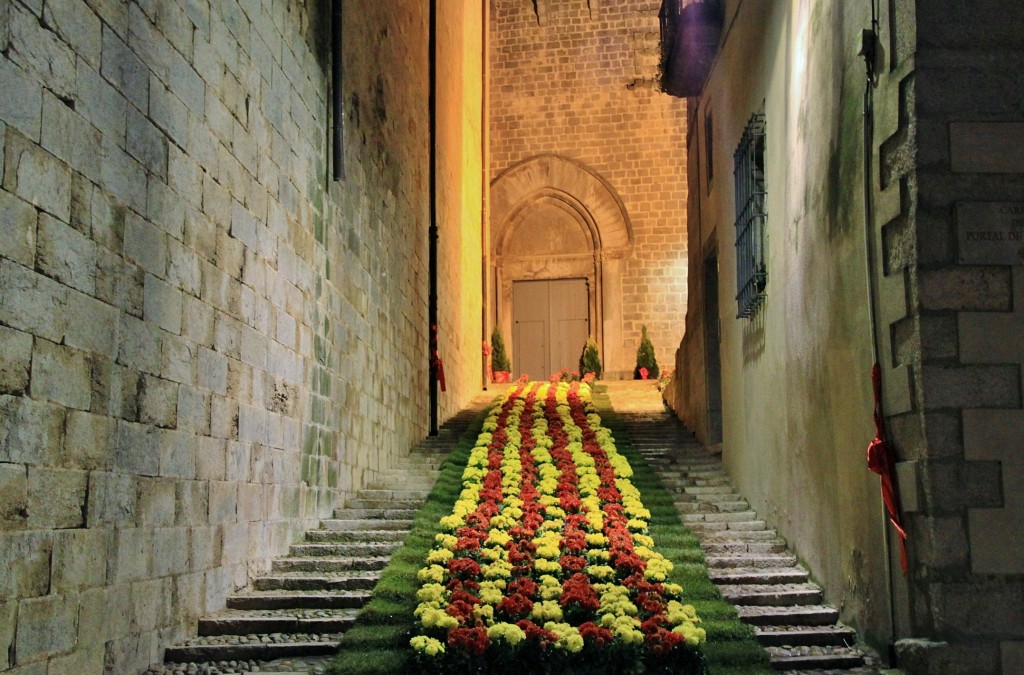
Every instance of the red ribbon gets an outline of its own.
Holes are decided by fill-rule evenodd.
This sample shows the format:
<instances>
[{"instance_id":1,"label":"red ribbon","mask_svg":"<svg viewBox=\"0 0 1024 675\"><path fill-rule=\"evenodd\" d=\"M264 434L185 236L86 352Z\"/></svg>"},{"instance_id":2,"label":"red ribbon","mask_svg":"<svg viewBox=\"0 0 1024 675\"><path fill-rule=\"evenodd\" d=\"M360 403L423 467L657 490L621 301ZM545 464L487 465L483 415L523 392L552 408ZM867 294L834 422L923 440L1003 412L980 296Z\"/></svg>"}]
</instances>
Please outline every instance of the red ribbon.
<instances>
[{"instance_id":1,"label":"red ribbon","mask_svg":"<svg viewBox=\"0 0 1024 675\"><path fill-rule=\"evenodd\" d=\"M867 466L873 472L880 475L882 495L889 519L899 536L902 572L906 575L909 567L906 546L907 535L901 523L899 499L895 487L895 462L890 444L885 440L885 427L881 404L881 370L879 364L875 363L872 369L872 379L874 398L874 419L876 430L875 438L870 442L867 451Z\"/></svg>"}]
</instances>

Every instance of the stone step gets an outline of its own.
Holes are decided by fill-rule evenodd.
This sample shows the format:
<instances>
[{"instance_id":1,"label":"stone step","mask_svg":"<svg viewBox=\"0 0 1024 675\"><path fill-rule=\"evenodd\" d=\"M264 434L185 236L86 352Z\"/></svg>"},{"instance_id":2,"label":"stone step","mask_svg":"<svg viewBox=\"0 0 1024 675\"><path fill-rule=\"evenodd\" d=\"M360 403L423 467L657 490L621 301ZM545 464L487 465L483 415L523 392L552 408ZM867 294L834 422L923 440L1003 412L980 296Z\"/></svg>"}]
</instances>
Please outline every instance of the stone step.
<instances>
[{"instance_id":1,"label":"stone step","mask_svg":"<svg viewBox=\"0 0 1024 675\"><path fill-rule=\"evenodd\" d=\"M822 593L819 586L809 583L796 583L792 584L732 584L718 586L724 600L736 605L757 606L794 606L819 604L822 600Z\"/></svg>"},{"instance_id":2,"label":"stone step","mask_svg":"<svg viewBox=\"0 0 1024 675\"><path fill-rule=\"evenodd\" d=\"M346 508L336 508L333 514L335 519L346 520L406 520L411 521L417 513L416 509L398 508Z\"/></svg>"},{"instance_id":3,"label":"stone step","mask_svg":"<svg viewBox=\"0 0 1024 675\"><path fill-rule=\"evenodd\" d=\"M361 489L357 491L357 497L363 499L390 500L425 500L429 496L430 490L425 489L421 490L404 490L382 489Z\"/></svg>"},{"instance_id":4,"label":"stone step","mask_svg":"<svg viewBox=\"0 0 1024 675\"><path fill-rule=\"evenodd\" d=\"M856 648L836 647L805 647L790 649L779 647L767 647L772 668L779 671L838 670L856 668L864 664L864 654Z\"/></svg>"},{"instance_id":5,"label":"stone step","mask_svg":"<svg viewBox=\"0 0 1024 675\"><path fill-rule=\"evenodd\" d=\"M687 501L679 500L674 502L677 509L681 514L700 513L730 513L746 511L750 509L749 503L744 500L739 500L705 501L701 500Z\"/></svg>"},{"instance_id":6,"label":"stone step","mask_svg":"<svg viewBox=\"0 0 1024 675\"><path fill-rule=\"evenodd\" d=\"M756 521L757 516L754 511L746 510L748 511L736 511L684 514L682 517L683 522L688 526L692 524L703 523L740 523L753 521L762 523L765 521Z\"/></svg>"},{"instance_id":7,"label":"stone step","mask_svg":"<svg viewBox=\"0 0 1024 675\"><path fill-rule=\"evenodd\" d=\"M347 630L354 622L359 609L347 609L304 610L290 608L286 609L256 611L246 610L224 610L214 615L199 620L199 636L206 636L264 634L283 633L304 633L308 634L341 633Z\"/></svg>"},{"instance_id":8,"label":"stone step","mask_svg":"<svg viewBox=\"0 0 1024 675\"><path fill-rule=\"evenodd\" d=\"M375 543L394 542L400 545L407 534L407 530L307 530L305 537L307 542L332 543L341 543L345 542L358 543Z\"/></svg>"},{"instance_id":9,"label":"stone step","mask_svg":"<svg viewBox=\"0 0 1024 675\"><path fill-rule=\"evenodd\" d=\"M741 554L734 555L706 555L706 563L710 570L733 568L762 569L770 569L794 567L797 563L796 557L788 554Z\"/></svg>"},{"instance_id":10,"label":"stone step","mask_svg":"<svg viewBox=\"0 0 1024 675\"><path fill-rule=\"evenodd\" d=\"M415 510L422 506L423 500L395 500L365 499L357 497L345 500L344 510L348 511L361 509L374 510ZM344 517L337 515L337 509L334 517Z\"/></svg>"},{"instance_id":11,"label":"stone step","mask_svg":"<svg viewBox=\"0 0 1024 675\"><path fill-rule=\"evenodd\" d=\"M762 542L779 540L778 533L774 530L763 529L759 530L748 531L732 529L728 529L720 531L708 531L700 535L703 543L748 542L758 541Z\"/></svg>"},{"instance_id":12,"label":"stone step","mask_svg":"<svg viewBox=\"0 0 1024 675\"><path fill-rule=\"evenodd\" d=\"M317 636L311 635L285 642L272 642L268 634L266 643L260 642L233 644L226 642L222 644L199 644L168 647L165 652L165 661L177 663L196 663L214 661L246 661L259 660L264 661L298 656L329 655L337 651L340 640L336 637Z\"/></svg>"},{"instance_id":13,"label":"stone step","mask_svg":"<svg viewBox=\"0 0 1024 675\"><path fill-rule=\"evenodd\" d=\"M294 557L282 558L273 560L271 570L275 573L300 572L310 572L333 573L349 571L379 571L384 569L390 560L390 556L375 556L371 557L357 556L317 556L315 557Z\"/></svg>"},{"instance_id":14,"label":"stone step","mask_svg":"<svg viewBox=\"0 0 1024 675\"><path fill-rule=\"evenodd\" d=\"M412 525L412 520L355 519L325 519L321 521L321 529L328 530L381 530L379 529L409 531Z\"/></svg>"},{"instance_id":15,"label":"stone step","mask_svg":"<svg viewBox=\"0 0 1024 675\"><path fill-rule=\"evenodd\" d=\"M683 491L687 494L698 496L703 495L723 495L721 494L731 495L735 494L734 489L729 485L721 485L719 486L700 486L684 487Z\"/></svg>"},{"instance_id":16,"label":"stone step","mask_svg":"<svg viewBox=\"0 0 1024 675\"><path fill-rule=\"evenodd\" d=\"M786 553L787 549L785 541L779 538L766 541L742 541L738 540L730 541L721 540L713 541L706 539L701 542L701 546L707 555L714 556L739 555L745 554L762 555Z\"/></svg>"},{"instance_id":17,"label":"stone step","mask_svg":"<svg viewBox=\"0 0 1024 675\"><path fill-rule=\"evenodd\" d=\"M741 621L757 626L824 626L833 625L838 622L838 611L834 608L820 605L802 606L764 606L742 605L736 607Z\"/></svg>"},{"instance_id":18,"label":"stone step","mask_svg":"<svg viewBox=\"0 0 1024 675\"><path fill-rule=\"evenodd\" d=\"M695 534L699 535L706 534L722 535L729 532L742 532L746 533L766 531L766 522L759 520L753 520L749 521L729 522L728 521L718 522L696 521L683 524Z\"/></svg>"},{"instance_id":19,"label":"stone step","mask_svg":"<svg viewBox=\"0 0 1024 675\"><path fill-rule=\"evenodd\" d=\"M289 572L270 574L256 578L251 585L255 591L275 591L279 590L296 591L324 591L357 590L372 590L381 577L380 571L353 571L347 573L327 574L316 572Z\"/></svg>"},{"instance_id":20,"label":"stone step","mask_svg":"<svg viewBox=\"0 0 1024 675\"><path fill-rule=\"evenodd\" d=\"M231 609L256 609L260 610L273 609L302 608L333 609L360 608L370 600L371 594L368 590L330 591L289 591L285 590L261 591L250 590L233 594L227 598L227 607Z\"/></svg>"},{"instance_id":21,"label":"stone step","mask_svg":"<svg viewBox=\"0 0 1024 675\"><path fill-rule=\"evenodd\" d=\"M432 490L436 480L410 482L393 479L386 479L382 481L371 482L367 484L366 489L381 490L395 489L419 492ZM371 508L387 507L380 502L393 502L393 500L387 500L371 499L366 501ZM422 505L424 500L407 500L410 504L415 503L417 508ZM350 502L358 498L353 497L345 502L345 506L356 506Z\"/></svg>"},{"instance_id":22,"label":"stone step","mask_svg":"<svg viewBox=\"0 0 1024 675\"><path fill-rule=\"evenodd\" d=\"M355 557L387 557L401 546L401 542L354 542L332 543L314 543L294 544L290 546L290 557L336 558Z\"/></svg>"},{"instance_id":23,"label":"stone step","mask_svg":"<svg viewBox=\"0 0 1024 675\"><path fill-rule=\"evenodd\" d=\"M768 569L745 567L731 568L709 569L709 576L714 583L732 585L739 584L746 585L793 584L806 582L809 577L808 572L801 568L772 568Z\"/></svg>"},{"instance_id":24,"label":"stone step","mask_svg":"<svg viewBox=\"0 0 1024 675\"><path fill-rule=\"evenodd\" d=\"M811 645L824 646L852 646L856 641L856 631L842 624L834 625L815 626L759 627L755 629L758 641L765 646L807 646Z\"/></svg>"}]
</instances>

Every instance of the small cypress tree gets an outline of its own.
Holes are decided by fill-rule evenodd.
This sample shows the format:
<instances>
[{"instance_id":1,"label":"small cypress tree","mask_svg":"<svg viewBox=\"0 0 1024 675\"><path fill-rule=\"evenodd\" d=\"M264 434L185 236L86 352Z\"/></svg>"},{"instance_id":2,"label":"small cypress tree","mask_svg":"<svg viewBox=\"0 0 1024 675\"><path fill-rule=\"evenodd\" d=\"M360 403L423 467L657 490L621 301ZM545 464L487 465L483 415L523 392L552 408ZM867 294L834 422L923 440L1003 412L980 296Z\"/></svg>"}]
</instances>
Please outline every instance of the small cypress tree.
<instances>
[{"instance_id":1,"label":"small cypress tree","mask_svg":"<svg viewBox=\"0 0 1024 675\"><path fill-rule=\"evenodd\" d=\"M505 346L502 335L497 326L494 327L491 338L492 351L491 355L492 367L493 372L510 371L510 363L506 353Z\"/></svg>"},{"instance_id":2,"label":"small cypress tree","mask_svg":"<svg viewBox=\"0 0 1024 675\"><path fill-rule=\"evenodd\" d=\"M597 343L591 335L587 340L580 361L580 377L592 372L596 378L600 378L602 367Z\"/></svg>"},{"instance_id":3,"label":"small cypress tree","mask_svg":"<svg viewBox=\"0 0 1024 675\"><path fill-rule=\"evenodd\" d=\"M640 368L642 367L647 369L649 379L656 379L659 374L659 368L657 363L653 345L648 336L646 325L643 325L640 345L637 351L636 364L634 372L634 379L641 379Z\"/></svg>"}]
</instances>

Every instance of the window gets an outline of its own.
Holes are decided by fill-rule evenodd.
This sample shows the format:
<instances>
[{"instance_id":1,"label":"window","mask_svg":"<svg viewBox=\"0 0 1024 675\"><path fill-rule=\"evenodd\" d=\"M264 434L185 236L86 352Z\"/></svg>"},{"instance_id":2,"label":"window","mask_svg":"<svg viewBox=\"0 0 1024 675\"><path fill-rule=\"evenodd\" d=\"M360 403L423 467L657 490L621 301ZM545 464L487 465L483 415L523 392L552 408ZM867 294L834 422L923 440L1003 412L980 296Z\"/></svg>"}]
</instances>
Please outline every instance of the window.
<instances>
[{"instance_id":1,"label":"window","mask_svg":"<svg viewBox=\"0 0 1024 675\"><path fill-rule=\"evenodd\" d=\"M750 318L754 316L765 299L765 290L768 277L765 246L766 206L765 175L765 117L763 110L754 114L749 121L734 155L735 198L736 210L736 253L738 318Z\"/></svg>"}]
</instances>

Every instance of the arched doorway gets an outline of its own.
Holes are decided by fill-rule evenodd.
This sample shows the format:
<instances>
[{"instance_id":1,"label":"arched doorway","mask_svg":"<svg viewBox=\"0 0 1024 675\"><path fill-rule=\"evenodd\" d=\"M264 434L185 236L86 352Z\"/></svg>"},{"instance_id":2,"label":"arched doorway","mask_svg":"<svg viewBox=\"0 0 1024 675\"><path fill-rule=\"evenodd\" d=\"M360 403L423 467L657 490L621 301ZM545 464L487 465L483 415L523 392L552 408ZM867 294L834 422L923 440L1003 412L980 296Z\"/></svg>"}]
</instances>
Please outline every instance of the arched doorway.
<instances>
[{"instance_id":1,"label":"arched doorway","mask_svg":"<svg viewBox=\"0 0 1024 675\"><path fill-rule=\"evenodd\" d=\"M623 260L632 245L632 231L625 208L612 187L596 173L581 164L555 155L540 155L514 165L494 179L491 189L491 273L489 277L492 319L512 345L513 371L541 379L563 367L574 370L588 334L594 336L601 348L605 369L609 374L626 369L618 346L621 342L621 279Z\"/></svg>"}]
</instances>

